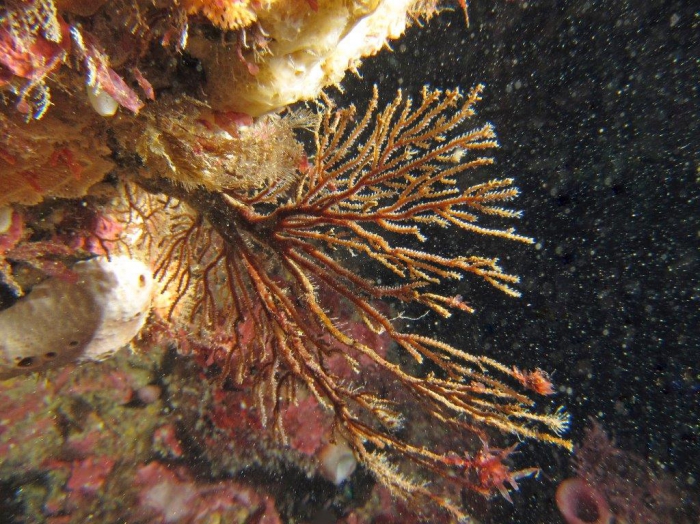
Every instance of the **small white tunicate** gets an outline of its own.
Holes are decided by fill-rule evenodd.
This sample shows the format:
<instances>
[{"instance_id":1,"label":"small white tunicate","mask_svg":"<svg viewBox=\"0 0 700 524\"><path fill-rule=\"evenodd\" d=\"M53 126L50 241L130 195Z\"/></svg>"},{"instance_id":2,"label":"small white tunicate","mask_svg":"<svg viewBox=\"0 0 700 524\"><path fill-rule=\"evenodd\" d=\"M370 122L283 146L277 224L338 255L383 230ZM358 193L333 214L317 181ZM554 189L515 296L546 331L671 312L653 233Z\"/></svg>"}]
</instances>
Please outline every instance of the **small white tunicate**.
<instances>
[{"instance_id":1,"label":"small white tunicate","mask_svg":"<svg viewBox=\"0 0 700 524\"><path fill-rule=\"evenodd\" d=\"M357 461L351 449L346 442L339 440L338 442L326 444L321 450L319 455L320 474L337 485L340 485L348 479L356 469Z\"/></svg>"},{"instance_id":2,"label":"small white tunicate","mask_svg":"<svg viewBox=\"0 0 700 524\"><path fill-rule=\"evenodd\" d=\"M90 103L97 113L104 117L109 117L114 115L118 108L118 103L113 97L101 89L98 84L91 86L87 86L87 95Z\"/></svg>"}]
</instances>

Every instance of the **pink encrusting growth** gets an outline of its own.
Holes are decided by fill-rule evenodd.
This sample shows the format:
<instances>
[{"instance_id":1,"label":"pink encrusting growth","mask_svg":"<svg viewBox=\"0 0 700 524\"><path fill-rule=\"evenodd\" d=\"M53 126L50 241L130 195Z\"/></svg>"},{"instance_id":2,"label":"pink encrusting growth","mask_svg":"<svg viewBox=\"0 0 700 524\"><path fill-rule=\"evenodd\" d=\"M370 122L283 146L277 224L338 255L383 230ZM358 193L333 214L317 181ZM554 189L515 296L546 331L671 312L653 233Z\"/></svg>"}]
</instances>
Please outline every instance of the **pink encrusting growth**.
<instances>
[{"instance_id":1,"label":"pink encrusting growth","mask_svg":"<svg viewBox=\"0 0 700 524\"><path fill-rule=\"evenodd\" d=\"M139 506L133 513L152 522L160 522L166 524L188 522L239 522L252 521L262 524L281 524L281 520L270 497L258 494L254 490L231 481L223 481L208 483L195 481L184 468L170 469L157 462L150 462L137 470L135 481L142 489L139 499Z\"/></svg>"},{"instance_id":2,"label":"pink encrusting growth","mask_svg":"<svg viewBox=\"0 0 700 524\"><path fill-rule=\"evenodd\" d=\"M600 492L593 488L584 480L580 478L572 478L562 482L557 489L556 496L557 507L568 524L610 524L613 517L606 499Z\"/></svg>"},{"instance_id":3,"label":"pink encrusting growth","mask_svg":"<svg viewBox=\"0 0 700 524\"><path fill-rule=\"evenodd\" d=\"M581 446L576 449L573 462L577 477L563 481L557 492L557 506L569 524L621 522L628 524L665 524L671 522L693 522L697 514L692 497L688 497L672 477L640 456L617 447L598 422L593 421L587 430ZM694 515L690 521L688 512Z\"/></svg>"},{"instance_id":4,"label":"pink encrusting growth","mask_svg":"<svg viewBox=\"0 0 700 524\"><path fill-rule=\"evenodd\" d=\"M0 87L11 82L14 76L25 80L18 89L19 99L17 103L18 110L38 119L42 117L50 104L50 96L46 82L50 75L66 62L71 55L83 60L86 83L90 86L94 86L109 94L121 105L135 113L143 107L143 103L138 96L108 64L109 60L99 48L96 38L76 25L70 25L60 15L55 14L52 20L47 20L47 28L43 33L37 32L35 27L24 26L20 18L7 17L10 23L0 26ZM30 3L41 3L34 0Z\"/></svg>"}]
</instances>

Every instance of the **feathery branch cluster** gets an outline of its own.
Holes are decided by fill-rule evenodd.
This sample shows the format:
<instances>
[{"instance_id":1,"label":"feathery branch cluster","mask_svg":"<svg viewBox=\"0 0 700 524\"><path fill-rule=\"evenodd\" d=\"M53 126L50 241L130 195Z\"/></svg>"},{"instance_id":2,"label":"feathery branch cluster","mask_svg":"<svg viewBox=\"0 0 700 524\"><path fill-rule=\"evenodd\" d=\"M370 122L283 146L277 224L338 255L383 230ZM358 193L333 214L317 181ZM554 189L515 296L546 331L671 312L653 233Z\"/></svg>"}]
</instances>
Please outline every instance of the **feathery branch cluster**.
<instances>
[{"instance_id":1,"label":"feathery branch cluster","mask_svg":"<svg viewBox=\"0 0 700 524\"><path fill-rule=\"evenodd\" d=\"M462 298L431 291L439 282L461 279L464 274L475 274L509 295L517 296L517 277L503 272L495 259L473 256L451 257L411 248L426 238L426 227L450 228L527 243L533 241L508 229L495 229L477 223L480 216L515 218L520 214L502 206L518 194L510 179L491 181L460 189L458 175L492 162L483 152L498 146L490 124L462 133L461 126L472 117L483 87L479 85L465 96L458 91L425 90L418 106L400 93L384 110L379 110L376 88L366 113L359 115L354 107L338 108L329 98L322 99L320 116L314 130L315 155L301 161L295 179L261 187L222 185L218 188L182 184L165 177L138 177L137 183L151 193L161 193L180 201L156 266L156 275L175 297L171 315L184 308L190 322L203 333L225 333L230 343L223 373L239 383L253 379L260 412L281 439L286 439L280 406L292 399L301 384L334 414L338 430L377 478L400 496L426 495L459 516L459 507L398 470L394 459L403 457L456 485L486 491L468 470L479 466L474 457L412 443L396 436L406 417L399 405L372 388L373 378L364 376L360 358L403 387L414 404L451 431L483 435L485 427L570 448L570 443L561 437L569 418L560 410L550 414L533 411L534 401L521 390L528 388L545 395L552 391L544 371L522 372L483 356L476 356L431 337L399 330L377 302L387 300L422 305L447 318L453 310L472 311ZM398 364L349 334L323 298L330 296L349 305L374 331L386 333L404 355ZM346 253L393 273L395 282L385 286L351 263ZM337 354L352 367L359 380L350 381L330 364ZM423 362L422 372L410 371Z\"/></svg>"}]
</instances>

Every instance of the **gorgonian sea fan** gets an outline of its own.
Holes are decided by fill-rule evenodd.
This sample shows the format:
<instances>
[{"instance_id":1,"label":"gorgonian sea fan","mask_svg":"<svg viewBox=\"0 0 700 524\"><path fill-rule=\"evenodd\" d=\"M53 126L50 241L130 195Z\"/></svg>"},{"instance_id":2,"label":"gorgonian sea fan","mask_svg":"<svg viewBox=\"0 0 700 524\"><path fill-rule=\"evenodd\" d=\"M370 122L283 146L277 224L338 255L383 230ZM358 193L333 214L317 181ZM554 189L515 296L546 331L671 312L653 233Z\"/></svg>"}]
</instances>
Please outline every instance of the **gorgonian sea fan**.
<instances>
[{"instance_id":1,"label":"gorgonian sea fan","mask_svg":"<svg viewBox=\"0 0 700 524\"><path fill-rule=\"evenodd\" d=\"M533 241L509 229L491 228L478 222L479 217L517 218L520 213L501 206L518 195L510 179L488 181L460 189L457 177L494 161L483 153L497 146L491 124L464 131L484 86L478 86L464 96L458 91L423 90L422 101L416 106L400 93L385 109L379 110L377 90L362 116L353 107L339 108L326 96L313 130L315 152L307 159L288 148L295 174L257 184L240 173L251 167L238 162L196 160L216 172L208 184L179 183L172 165L169 173L138 173L132 180L152 195L167 195L171 225L160 244L156 275L175 299L170 314L186 323L199 339L226 340L226 356L222 373L239 384L253 384L261 415L283 441L285 436L281 405L292 400L301 385L335 415L337 432L346 439L362 462L395 493L407 497L427 497L459 516L459 505L425 485L419 474L403 472L396 464L406 459L453 485L489 492L474 470L480 462L464 450L416 442L402 428L419 415L443 425L453 435L477 435L486 441L486 427L571 448L570 442L560 437L569 419L560 409L547 414L533 410L534 401L522 391L528 389L544 395L553 391L544 371L522 372L484 356L476 356L432 337L400 330L380 301L424 306L445 318L455 310L472 311L462 297L434 291L438 284L472 274L515 297L517 277L503 272L495 259L476 256L447 256L417 249L429 228L440 228L528 243ZM335 316L333 304L341 302L376 332L383 332L395 343L399 356L393 360L347 333L343 319ZM154 131L158 144L171 143L171 150L183 150L187 134L175 135ZM402 385L402 394L387 399L378 386L383 381ZM331 361L340 357L354 370L351 378L339 372ZM380 378L366 377L361 362L370 362ZM391 284L379 283L376 268L394 276ZM198 147L198 156L213 150L221 158L221 147ZM508 477L487 487L502 487ZM216 139L212 133L198 142Z\"/></svg>"}]
</instances>

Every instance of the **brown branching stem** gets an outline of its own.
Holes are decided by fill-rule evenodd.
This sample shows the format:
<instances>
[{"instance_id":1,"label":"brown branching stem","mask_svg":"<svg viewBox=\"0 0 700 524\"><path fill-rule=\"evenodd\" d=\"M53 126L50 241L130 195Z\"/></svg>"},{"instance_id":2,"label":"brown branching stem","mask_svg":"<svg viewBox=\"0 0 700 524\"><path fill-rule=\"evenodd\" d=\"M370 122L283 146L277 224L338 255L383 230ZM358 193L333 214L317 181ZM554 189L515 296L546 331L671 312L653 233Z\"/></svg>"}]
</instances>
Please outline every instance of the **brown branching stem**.
<instances>
[{"instance_id":1,"label":"brown branching stem","mask_svg":"<svg viewBox=\"0 0 700 524\"><path fill-rule=\"evenodd\" d=\"M452 430L486 437L485 427L570 448L570 442L561 437L569 418L560 410L550 414L534 411L534 400L518 389L529 388L548 395L552 389L544 371L520 372L485 356L476 356L431 337L399 330L390 317L374 304L383 300L419 304L446 318L455 310L473 311L460 295L450 296L431 291L431 286L472 273L513 297L518 278L502 271L496 260L473 255L452 257L418 250L414 246L426 239L426 228L446 228L527 243L533 241L511 229L498 229L477 223L480 217L517 218L520 213L499 206L518 195L510 180L492 180L461 189L456 177L493 161L481 153L498 145L490 124L462 133L462 124L472 117L483 86L476 87L464 99L458 91L424 91L422 103L416 107L401 95L379 112L376 92L365 114L357 120L355 108L339 109L327 98L322 101L320 121L315 132L315 155L293 182L254 189L192 187L152 173L133 175L133 182L148 192L178 200L182 208L162 243L155 275L175 294L172 316L180 302L188 304L188 320L204 332L224 331L231 342L223 372L241 383L252 366L256 369L254 384L262 416L285 441L280 405L293 399L294 384L301 383L335 416L338 429L377 478L401 496L426 496L459 516L459 506L401 473L388 459L403 457L445 479L486 494L495 487L479 485L468 471L479 467L479 461L458 451L449 453L404 441L395 434L406 418L395 402L382 398L365 377L363 387L352 383L329 366L330 356L339 355L362 377L361 357L393 382L399 383L425 414ZM346 304L376 332L384 332L408 358L396 362L352 336L323 299L329 296ZM393 285L382 285L348 262L345 252L388 269L396 277ZM255 318L251 342L243 344L245 319ZM425 364L421 373L408 371L419 364Z\"/></svg>"}]
</instances>

